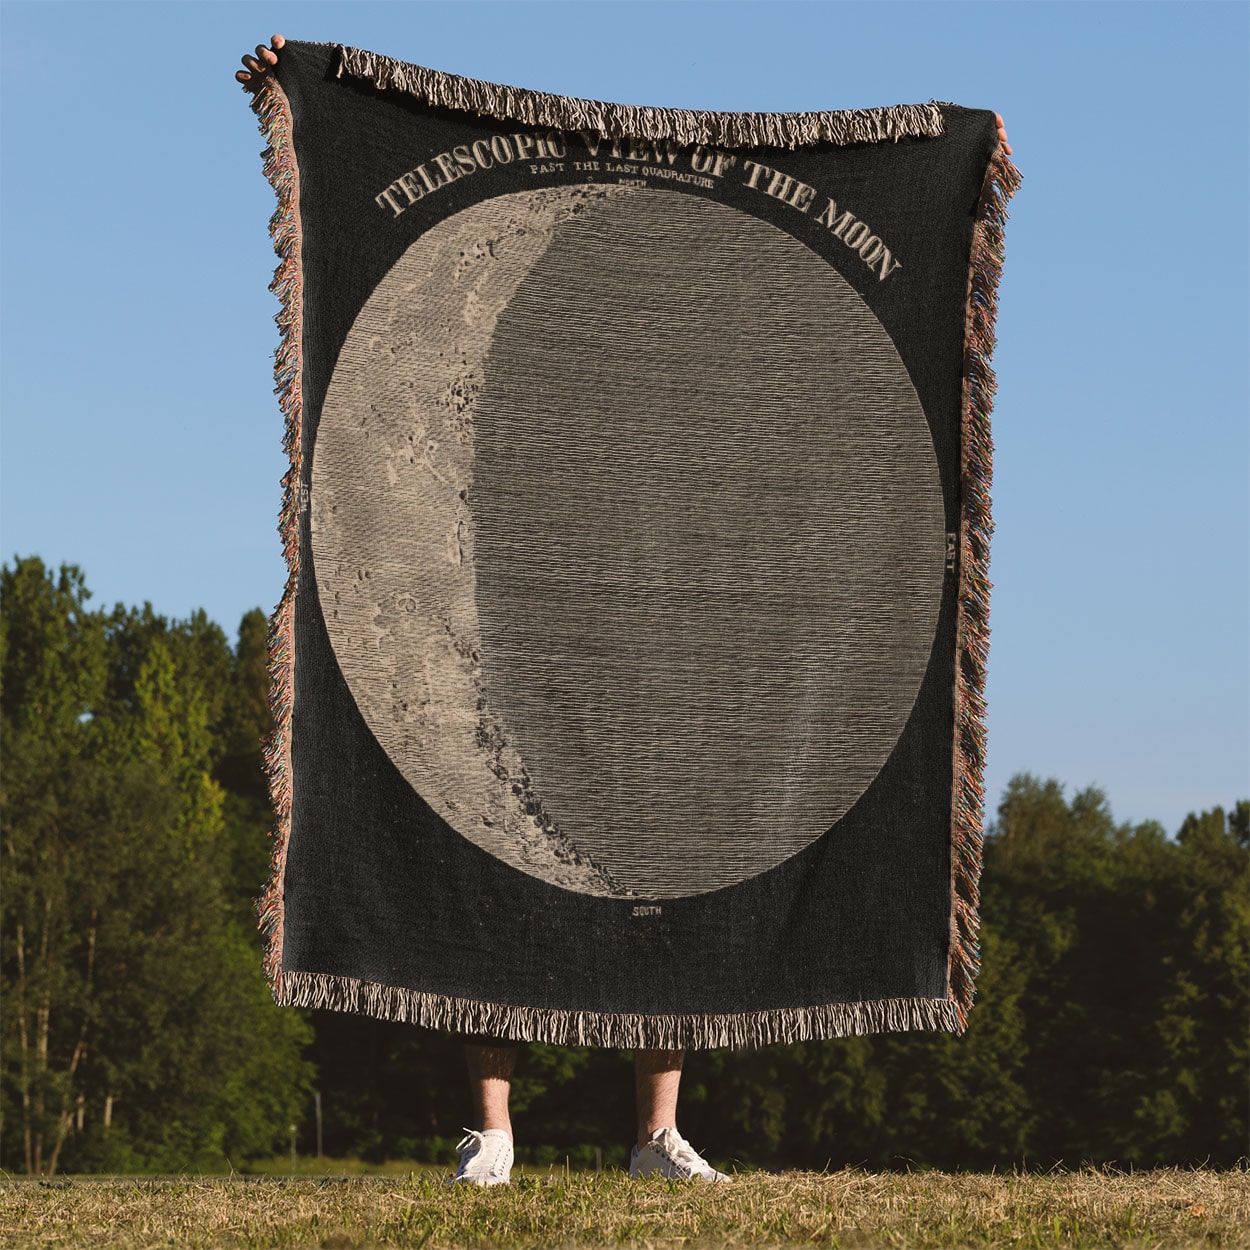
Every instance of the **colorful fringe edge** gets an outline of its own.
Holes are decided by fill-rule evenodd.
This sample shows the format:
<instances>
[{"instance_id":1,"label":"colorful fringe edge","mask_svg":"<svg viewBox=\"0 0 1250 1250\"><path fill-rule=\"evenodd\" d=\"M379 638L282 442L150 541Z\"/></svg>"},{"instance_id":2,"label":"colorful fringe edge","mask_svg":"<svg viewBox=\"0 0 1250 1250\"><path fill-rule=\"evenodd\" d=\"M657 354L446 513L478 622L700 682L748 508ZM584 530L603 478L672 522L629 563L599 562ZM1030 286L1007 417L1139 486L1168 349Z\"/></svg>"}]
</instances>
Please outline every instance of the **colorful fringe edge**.
<instances>
[{"instance_id":1,"label":"colorful fringe edge","mask_svg":"<svg viewBox=\"0 0 1250 1250\"><path fill-rule=\"evenodd\" d=\"M647 1016L537 1009L448 997L342 977L283 969L283 887L291 819L290 737L294 690L294 610L300 563L299 523L302 458L302 340L303 298L298 176L289 101L272 74L250 101L265 139L264 170L278 201L268 227L279 262L269 288L280 300L274 388L284 417L284 449L289 457L278 527L288 568L283 594L268 623L269 702L275 725L264 744L264 765L276 820L268 880L256 908L264 940L263 967L275 1001L282 1005L332 1008L436 1028L556 1043L625 1047L733 1047L914 1029L964 1032L979 970L979 882L982 865L985 737L985 683L989 641L989 561L993 446L990 421L996 384L991 364L1008 203L1023 177L998 146L987 170L975 217L966 306L961 452L961 516L952 808L952 907L948 1000L904 999L832 1004L728 1015ZM919 106L791 116L813 119L804 139L797 130L774 129L741 137L728 118L744 126L785 114L703 114L565 101L602 112L572 119L547 112L553 97L475 82L342 47L339 73L418 94L432 104L490 113L506 109L511 120L691 142L793 146L800 142L854 142L901 125L920 125ZM936 128L908 130L912 134L942 134L942 117L935 104ZM829 118L848 119L843 129L819 130ZM505 94L487 101L477 91L488 88ZM402 71L420 72L421 80L395 78ZM637 120L636 130L613 130Z\"/></svg>"},{"instance_id":2,"label":"colorful fringe edge","mask_svg":"<svg viewBox=\"0 0 1250 1250\"><path fill-rule=\"evenodd\" d=\"M956 637L951 865L952 885L951 943L948 967L949 992L962 1031L966 1028L980 965L979 930L979 884L983 859L984 770L986 738L984 695L989 646L990 583L988 575L992 522L991 495L993 449L991 417L996 381L991 362L996 339L997 290L1003 264L1006 205L1023 178L998 144L987 169L975 216L965 312L965 346L961 425L961 502L959 580Z\"/></svg>"},{"instance_id":3,"label":"colorful fringe edge","mask_svg":"<svg viewBox=\"0 0 1250 1250\"><path fill-rule=\"evenodd\" d=\"M279 262L269 288L281 301L275 320L281 333L274 366L275 388L284 418L283 446L290 464L282 479L282 501L278 526L288 570L282 596L268 622L269 703L274 724L263 748L264 766L276 822L272 837L269 878L256 907L264 941L263 967L276 1002L287 1003L283 981L283 887L290 830L292 799L290 739L294 689L294 610L300 567L299 520L302 459L302 362L303 292L298 168L295 158L289 100L274 76L269 74L250 102L268 146L263 150L264 170L278 201L268 227Z\"/></svg>"},{"instance_id":4,"label":"colorful fringe edge","mask_svg":"<svg viewBox=\"0 0 1250 1250\"><path fill-rule=\"evenodd\" d=\"M334 75L414 97L432 106L486 115L511 122L570 131L587 130L612 138L669 140L682 145L705 144L728 146L793 148L823 142L839 145L942 135L945 121L937 103L807 113L721 112L625 105L560 96L461 77L341 45L331 45L337 54Z\"/></svg>"}]
</instances>

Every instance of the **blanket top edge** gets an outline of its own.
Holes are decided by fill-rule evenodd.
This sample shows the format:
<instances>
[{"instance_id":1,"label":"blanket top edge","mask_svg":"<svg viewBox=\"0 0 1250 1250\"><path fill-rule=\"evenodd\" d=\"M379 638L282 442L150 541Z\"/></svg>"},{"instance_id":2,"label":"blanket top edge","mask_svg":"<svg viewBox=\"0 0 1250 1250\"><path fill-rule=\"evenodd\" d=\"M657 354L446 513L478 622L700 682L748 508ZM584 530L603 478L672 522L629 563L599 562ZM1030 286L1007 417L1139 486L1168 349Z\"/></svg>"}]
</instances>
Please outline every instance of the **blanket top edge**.
<instances>
[{"instance_id":1,"label":"blanket top edge","mask_svg":"<svg viewBox=\"0 0 1250 1250\"><path fill-rule=\"evenodd\" d=\"M345 45L330 43L333 77L407 95L432 106L476 113L528 125L596 132L610 138L634 138L731 147L765 147L794 148L824 143L837 146L940 136L945 132L942 106L961 107L934 100L925 103L868 108L809 112L728 112L621 104L560 95L479 80L421 66Z\"/></svg>"}]
</instances>

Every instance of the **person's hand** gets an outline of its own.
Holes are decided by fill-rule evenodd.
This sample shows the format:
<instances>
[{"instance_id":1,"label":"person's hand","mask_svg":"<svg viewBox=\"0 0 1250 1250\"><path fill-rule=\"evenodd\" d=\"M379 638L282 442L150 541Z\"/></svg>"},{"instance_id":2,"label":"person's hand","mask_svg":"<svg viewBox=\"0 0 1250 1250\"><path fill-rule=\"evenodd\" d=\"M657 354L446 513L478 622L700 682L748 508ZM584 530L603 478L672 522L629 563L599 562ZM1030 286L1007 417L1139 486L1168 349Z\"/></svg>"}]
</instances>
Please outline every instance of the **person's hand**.
<instances>
[{"instance_id":1,"label":"person's hand","mask_svg":"<svg viewBox=\"0 0 1250 1250\"><path fill-rule=\"evenodd\" d=\"M996 113L997 131L998 139L1002 143L1005 154L1009 155L1012 153L1012 149L1008 142L1007 135L1004 122L1001 114ZM275 46L280 46L280 44L275 43ZM275 39L280 38L275 35Z\"/></svg>"},{"instance_id":2,"label":"person's hand","mask_svg":"<svg viewBox=\"0 0 1250 1250\"><path fill-rule=\"evenodd\" d=\"M241 59L246 70L236 71L235 78L248 90L258 90L264 81L263 77L270 67L276 64L278 60L277 53L285 44L284 36L276 33L272 38L270 47L258 44L254 55L244 55Z\"/></svg>"}]
</instances>

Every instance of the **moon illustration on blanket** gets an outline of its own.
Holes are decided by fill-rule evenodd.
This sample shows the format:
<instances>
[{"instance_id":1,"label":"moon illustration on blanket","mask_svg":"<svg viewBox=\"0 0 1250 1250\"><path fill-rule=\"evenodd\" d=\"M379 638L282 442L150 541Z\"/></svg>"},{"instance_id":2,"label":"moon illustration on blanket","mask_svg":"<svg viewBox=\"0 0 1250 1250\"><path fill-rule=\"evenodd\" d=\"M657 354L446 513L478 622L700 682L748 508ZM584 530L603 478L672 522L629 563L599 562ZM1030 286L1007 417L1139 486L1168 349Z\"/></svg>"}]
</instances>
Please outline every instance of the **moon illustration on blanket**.
<instances>
[{"instance_id":1,"label":"moon illustration on blanket","mask_svg":"<svg viewBox=\"0 0 1250 1250\"><path fill-rule=\"evenodd\" d=\"M679 898L733 886L779 865L828 832L871 785L903 733L931 658L943 588L946 527L937 458L919 397L888 333L849 283L813 250L771 223L709 198L639 186L583 185L530 190L486 199L435 224L414 241L368 297L340 351L314 436L311 477L311 546L321 613L343 677L370 731L407 782L456 833L517 870L569 891L625 898Z\"/></svg>"}]
</instances>

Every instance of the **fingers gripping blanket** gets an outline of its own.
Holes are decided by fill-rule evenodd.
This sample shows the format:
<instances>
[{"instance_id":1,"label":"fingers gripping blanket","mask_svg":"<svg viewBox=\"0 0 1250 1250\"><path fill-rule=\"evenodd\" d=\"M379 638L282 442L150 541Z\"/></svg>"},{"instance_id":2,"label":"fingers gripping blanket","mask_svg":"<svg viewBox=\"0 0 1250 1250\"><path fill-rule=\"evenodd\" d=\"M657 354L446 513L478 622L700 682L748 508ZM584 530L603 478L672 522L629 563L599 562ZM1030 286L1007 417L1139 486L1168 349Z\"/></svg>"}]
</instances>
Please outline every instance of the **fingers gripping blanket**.
<instances>
[{"instance_id":1,"label":"fingers gripping blanket","mask_svg":"<svg viewBox=\"0 0 1250 1250\"><path fill-rule=\"evenodd\" d=\"M290 42L253 102L267 137L282 338L275 368L290 460L280 524L290 575L269 630L275 728L266 755L277 819L270 880L259 906L275 999L508 1038L632 1047L742 1046L888 1030L965 1028L976 973L988 608L991 358L1006 201L1020 182L987 111L941 103L813 114L731 114L609 105L470 81L340 46Z\"/></svg>"}]
</instances>

